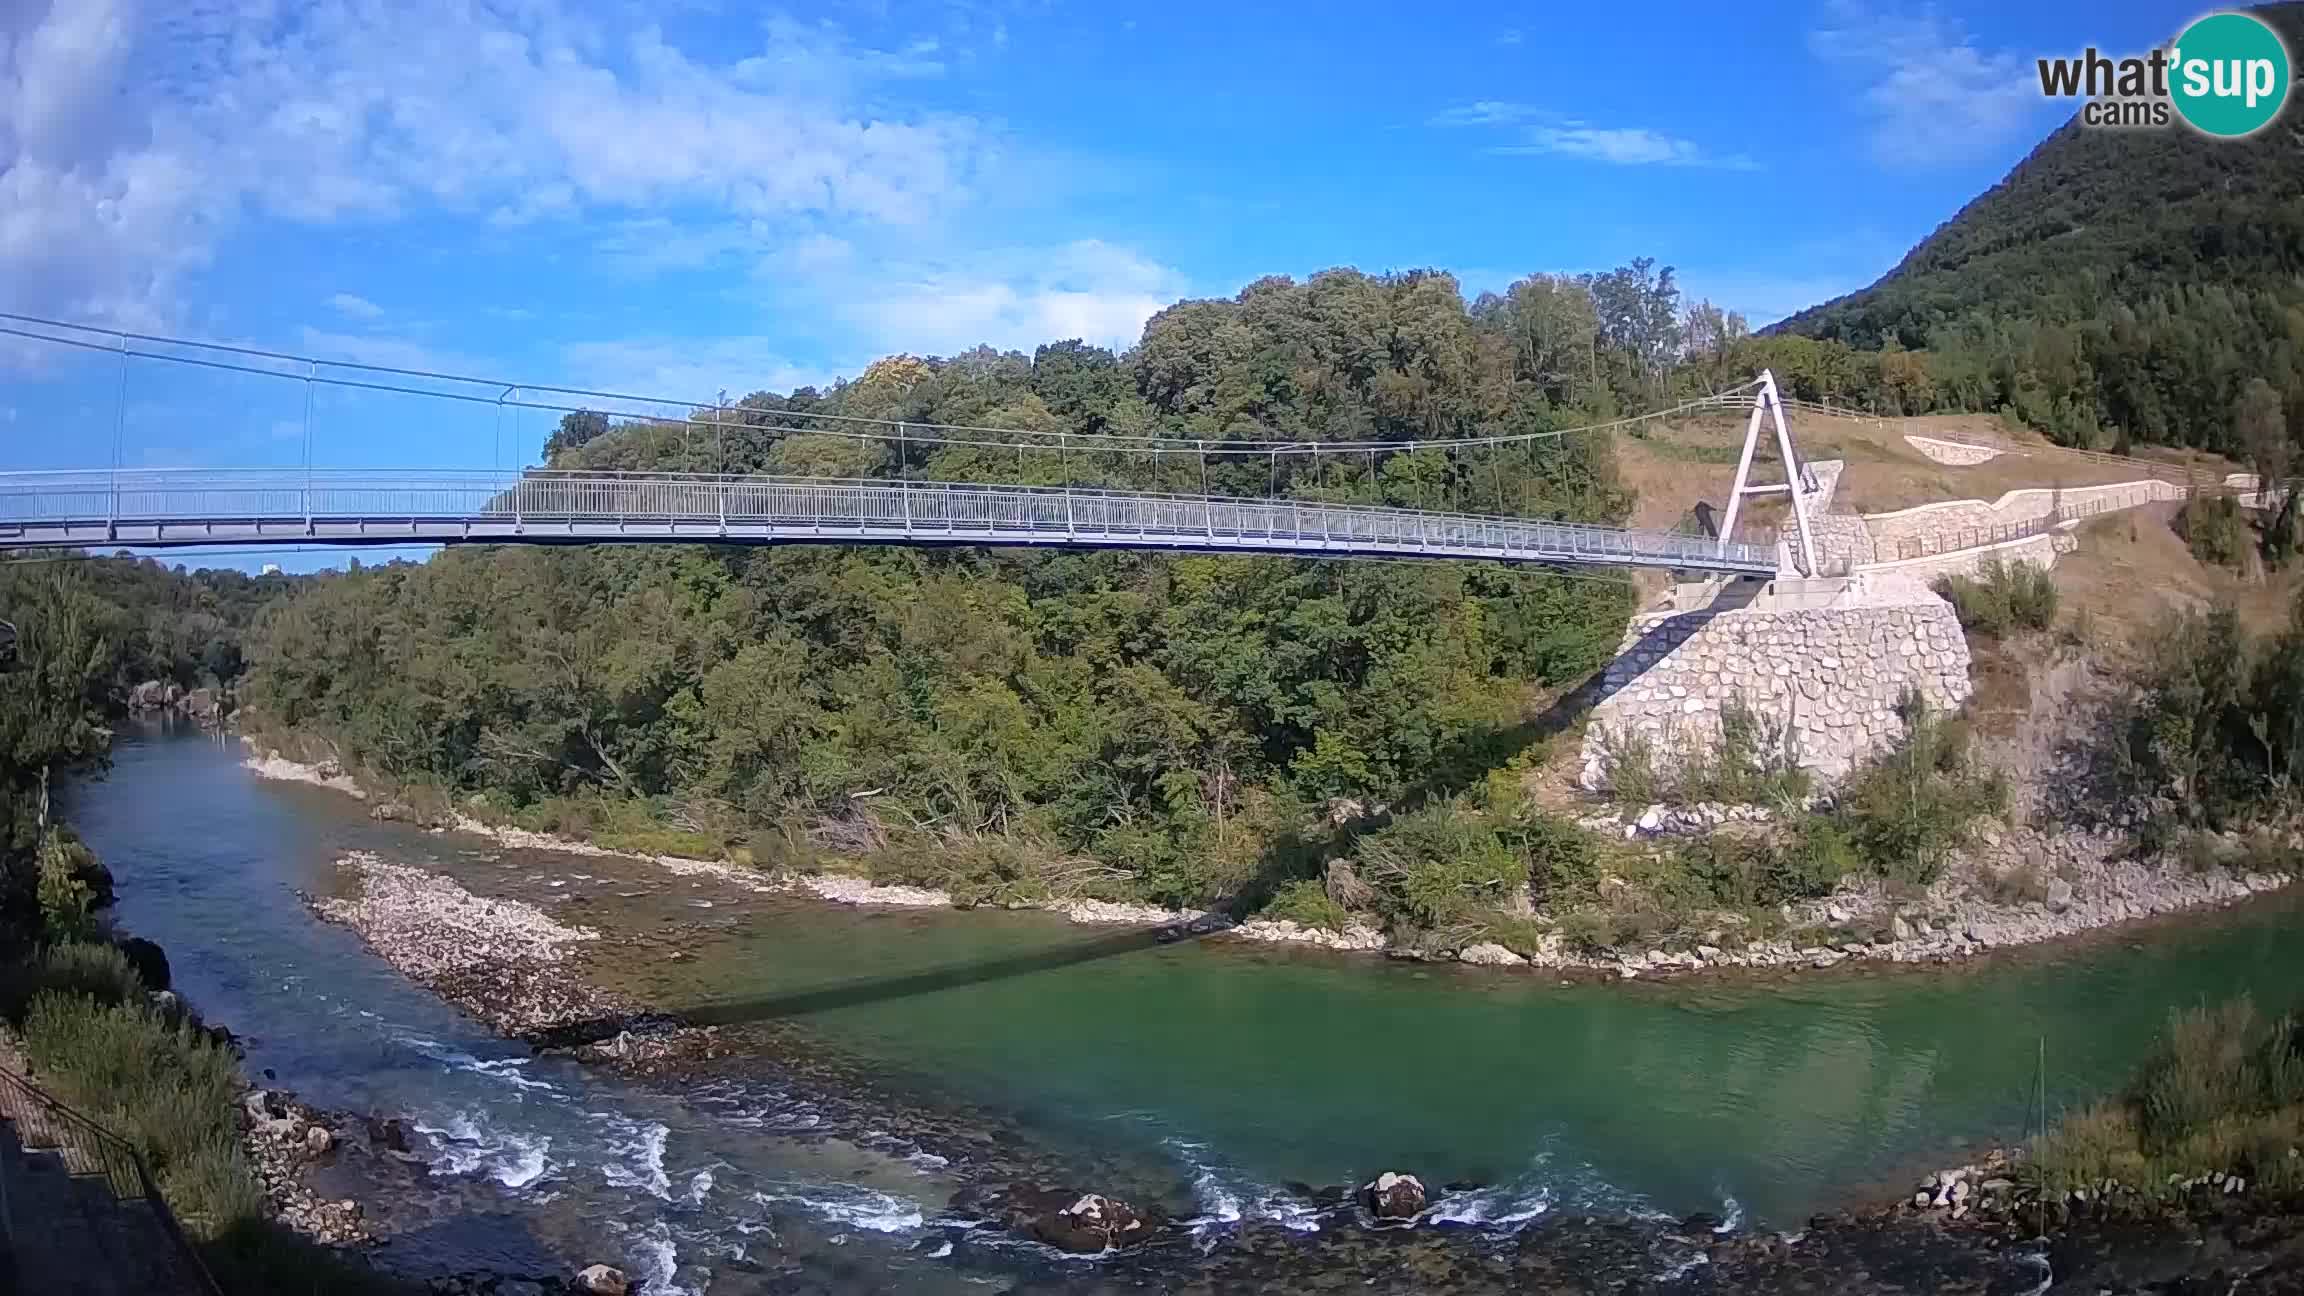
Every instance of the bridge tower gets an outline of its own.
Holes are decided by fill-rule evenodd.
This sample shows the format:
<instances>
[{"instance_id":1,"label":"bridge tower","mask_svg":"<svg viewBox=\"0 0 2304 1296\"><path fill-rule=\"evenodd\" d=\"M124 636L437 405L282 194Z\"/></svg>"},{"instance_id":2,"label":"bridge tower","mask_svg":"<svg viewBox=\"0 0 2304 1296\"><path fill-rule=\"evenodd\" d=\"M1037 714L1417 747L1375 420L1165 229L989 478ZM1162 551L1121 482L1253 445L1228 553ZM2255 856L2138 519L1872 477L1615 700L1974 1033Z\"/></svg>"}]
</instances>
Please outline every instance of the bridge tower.
<instances>
[{"instance_id":1,"label":"bridge tower","mask_svg":"<svg viewBox=\"0 0 2304 1296\"><path fill-rule=\"evenodd\" d=\"M1804 462L1797 457L1772 370L1762 371L1719 538L1723 553L1732 540L1744 497L1787 493L1803 572L1811 578L1820 574L1804 495L1815 489ZM1750 478L1756 450L1760 443L1764 417L1772 420L1776 449L1784 469L1784 482L1752 485Z\"/></svg>"}]
</instances>

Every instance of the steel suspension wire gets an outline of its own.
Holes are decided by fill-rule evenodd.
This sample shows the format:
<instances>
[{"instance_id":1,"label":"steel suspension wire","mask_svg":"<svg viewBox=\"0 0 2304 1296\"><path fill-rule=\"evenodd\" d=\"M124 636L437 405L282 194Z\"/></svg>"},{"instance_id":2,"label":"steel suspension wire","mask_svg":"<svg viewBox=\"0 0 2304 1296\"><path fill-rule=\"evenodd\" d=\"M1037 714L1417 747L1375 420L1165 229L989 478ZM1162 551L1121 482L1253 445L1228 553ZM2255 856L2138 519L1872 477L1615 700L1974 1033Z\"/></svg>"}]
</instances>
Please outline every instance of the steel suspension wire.
<instances>
[{"instance_id":1,"label":"steel suspension wire","mask_svg":"<svg viewBox=\"0 0 2304 1296\"><path fill-rule=\"evenodd\" d=\"M508 384L504 379L347 361L113 329L2 311L0 320L91 335L104 342L0 325L0 334L49 344L208 369L270 377L292 377L281 369L130 347L133 342L370 375L465 384L494 392L509 387L521 392L687 408L691 415L678 417L640 411L600 411L586 405L540 400L511 400L481 392L456 392L350 377L319 377L317 382L336 387L562 413L590 412L669 423L720 428L731 421L710 402L533 383ZM1101 433L1095 438L1102 448L1119 453L1222 456L1414 451L1419 448L1449 449L1526 443L1615 430L1723 405L1757 386L1757 379L1664 409L1593 424L1538 432L1437 440L1362 442L1259 440L1226 441ZM884 440L903 429L920 442L972 448L1055 449L1073 434L979 425L918 423L812 411L757 410L734 422L741 427L761 426L752 420L789 420L807 425L772 428L790 434L835 436L859 440ZM715 408L712 419L695 418L694 409Z\"/></svg>"}]
</instances>

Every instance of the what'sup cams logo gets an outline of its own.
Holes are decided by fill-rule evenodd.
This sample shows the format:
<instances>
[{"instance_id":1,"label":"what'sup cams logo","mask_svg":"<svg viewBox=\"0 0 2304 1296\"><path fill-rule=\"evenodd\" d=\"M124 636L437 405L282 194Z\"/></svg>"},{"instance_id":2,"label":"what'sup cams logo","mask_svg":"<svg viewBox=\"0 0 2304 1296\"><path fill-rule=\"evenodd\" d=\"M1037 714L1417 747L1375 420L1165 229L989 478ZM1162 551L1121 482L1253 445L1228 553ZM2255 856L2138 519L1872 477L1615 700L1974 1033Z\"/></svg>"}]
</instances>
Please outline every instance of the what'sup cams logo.
<instances>
[{"instance_id":1,"label":"what'sup cams logo","mask_svg":"<svg viewBox=\"0 0 2304 1296\"><path fill-rule=\"evenodd\" d=\"M2090 46L2079 59L2038 59L2041 90L2049 98L2088 98L2080 113L2084 125L2112 127L2163 127L2175 117L2207 136L2226 139L2244 138L2263 128L2281 112L2290 92L2293 65L2280 35L2261 19L2247 13L2217 13L2192 22L2170 46L2138 57L2111 58Z\"/></svg>"}]
</instances>

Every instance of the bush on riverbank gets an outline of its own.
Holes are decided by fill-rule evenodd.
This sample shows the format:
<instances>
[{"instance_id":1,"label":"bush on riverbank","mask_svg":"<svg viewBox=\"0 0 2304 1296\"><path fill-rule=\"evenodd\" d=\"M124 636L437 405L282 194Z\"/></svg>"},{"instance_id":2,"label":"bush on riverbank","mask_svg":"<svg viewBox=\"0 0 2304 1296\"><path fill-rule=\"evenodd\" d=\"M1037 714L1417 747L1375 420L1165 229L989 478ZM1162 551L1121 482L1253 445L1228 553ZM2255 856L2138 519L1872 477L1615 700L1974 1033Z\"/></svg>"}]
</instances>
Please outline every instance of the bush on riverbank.
<instances>
[{"instance_id":1,"label":"bush on riverbank","mask_svg":"<svg viewBox=\"0 0 2304 1296\"><path fill-rule=\"evenodd\" d=\"M1876 877L1923 886L1933 882L1952 853L1970 843L1976 820L2005 812L2009 796L2005 778L1974 756L1966 719L1933 710L1915 693L1901 703L1907 731L1894 747L1852 774L1837 793L1833 815L1855 856Z\"/></svg>"},{"instance_id":2,"label":"bush on riverbank","mask_svg":"<svg viewBox=\"0 0 2304 1296\"><path fill-rule=\"evenodd\" d=\"M7 971L5 1009L40 1085L131 1144L158 1180L164 1196L225 1290L250 1296L305 1296L314 1291L388 1296L402 1289L275 1224L238 1136L238 1097L244 1085L234 1055L183 1017L170 1019L148 1005L144 987L117 948L93 943L62 943L37 952Z\"/></svg>"},{"instance_id":3,"label":"bush on riverbank","mask_svg":"<svg viewBox=\"0 0 2304 1296\"><path fill-rule=\"evenodd\" d=\"M2293 1153L2304 1144L2304 1034L2294 1016L2264 1019L2246 994L2223 1003L2172 1012L2155 1047L2121 1096L2069 1114L2033 1143L2032 1171L2050 1191L2093 1190L2107 1177L2155 1193L2165 1188L2170 1175L2237 1174L2260 1189L2304 1189L2304 1160Z\"/></svg>"},{"instance_id":4,"label":"bush on riverbank","mask_svg":"<svg viewBox=\"0 0 2304 1296\"><path fill-rule=\"evenodd\" d=\"M2274 635L2250 634L2231 605L2170 613L2144 639L2131 673L2132 693L2098 736L2097 770L2114 793L2144 799L2152 807L2145 826L2155 845L2173 845L2177 830L2200 826L2219 829L2286 820L2304 812L2304 597L2298 598L2288 628Z\"/></svg>"}]
</instances>

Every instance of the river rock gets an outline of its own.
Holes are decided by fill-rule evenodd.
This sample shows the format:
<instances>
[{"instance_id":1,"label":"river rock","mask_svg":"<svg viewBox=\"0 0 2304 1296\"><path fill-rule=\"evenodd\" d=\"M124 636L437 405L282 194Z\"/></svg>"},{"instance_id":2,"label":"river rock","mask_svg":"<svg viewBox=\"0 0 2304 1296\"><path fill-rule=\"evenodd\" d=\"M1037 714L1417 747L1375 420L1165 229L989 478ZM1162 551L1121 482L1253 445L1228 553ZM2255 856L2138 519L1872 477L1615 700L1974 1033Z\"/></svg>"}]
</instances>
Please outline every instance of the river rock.
<instances>
[{"instance_id":1,"label":"river rock","mask_svg":"<svg viewBox=\"0 0 2304 1296\"><path fill-rule=\"evenodd\" d=\"M1151 1234L1143 1218L1128 1204L1099 1194L1087 1192L1065 1207L1034 1220L1030 1232L1041 1241L1068 1252L1094 1253L1121 1248L1147 1239Z\"/></svg>"},{"instance_id":2,"label":"river rock","mask_svg":"<svg viewBox=\"0 0 2304 1296\"><path fill-rule=\"evenodd\" d=\"M397 1118L383 1118L369 1117L366 1121L366 1131L371 1145L389 1152L408 1153L410 1148L404 1124Z\"/></svg>"},{"instance_id":3,"label":"river rock","mask_svg":"<svg viewBox=\"0 0 2304 1296\"><path fill-rule=\"evenodd\" d=\"M1458 955L1459 961L1469 964L1488 966L1515 966L1524 964L1528 961L1522 956L1495 942L1481 942L1462 949Z\"/></svg>"},{"instance_id":4,"label":"river rock","mask_svg":"<svg viewBox=\"0 0 2304 1296\"><path fill-rule=\"evenodd\" d=\"M241 1104L244 1112L252 1123L260 1125L290 1115L287 1096L277 1091L255 1087L242 1096Z\"/></svg>"},{"instance_id":5,"label":"river rock","mask_svg":"<svg viewBox=\"0 0 2304 1296\"><path fill-rule=\"evenodd\" d=\"M394 801L387 801L378 804L371 809L370 818L377 821L411 822L417 819L417 813L414 808L402 802Z\"/></svg>"},{"instance_id":6,"label":"river rock","mask_svg":"<svg viewBox=\"0 0 2304 1296\"><path fill-rule=\"evenodd\" d=\"M576 1276L575 1282L577 1290L597 1296L626 1296L630 1289L629 1279L621 1270L605 1264L594 1264L580 1271Z\"/></svg>"},{"instance_id":7,"label":"river rock","mask_svg":"<svg viewBox=\"0 0 2304 1296\"><path fill-rule=\"evenodd\" d=\"M1377 1219L1412 1220L1425 1209L1428 1200L1425 1187L1415 1175L1392 1172L1385 1172L1363 1186L1359 1193L1361 1202Z\"/></svg>"},{"instance_id":8,"label":"river rock","mask_svg":"<svg viewBox=\"0 0 2304 1296\"><path fill-rule=\"evenodd\" d=\"M322 1156L329 1152L334 1145L334 1137L328 1128L322 1125L314 1124L305 1131L304 1142L307 1154L314 1157Z\"/></svg>"},{"instance_id":9,"label":"river rock","mask_svg":"<svg viewBox=\"0 0 2304 1296\"><path fill-rule=\"evenodd\" d=\"M2051 912L2061 914L2071 908L2074 898L2074 890L2071 883L2062 878L2053 878L2046 885L2046 905Z\"/></svg>"},{"instance_id":10,"label":"river rock","mask_svg":"<svg viewBox=\"0 0 2304 1296\"><path fill-rule=\"evenodd\" d=\"M139 937L129 937L119 942L117 947L148 991L166 991L172 988L172 975L166 955L161 947L153 941Z\"/></svg>"}]
</instances>

